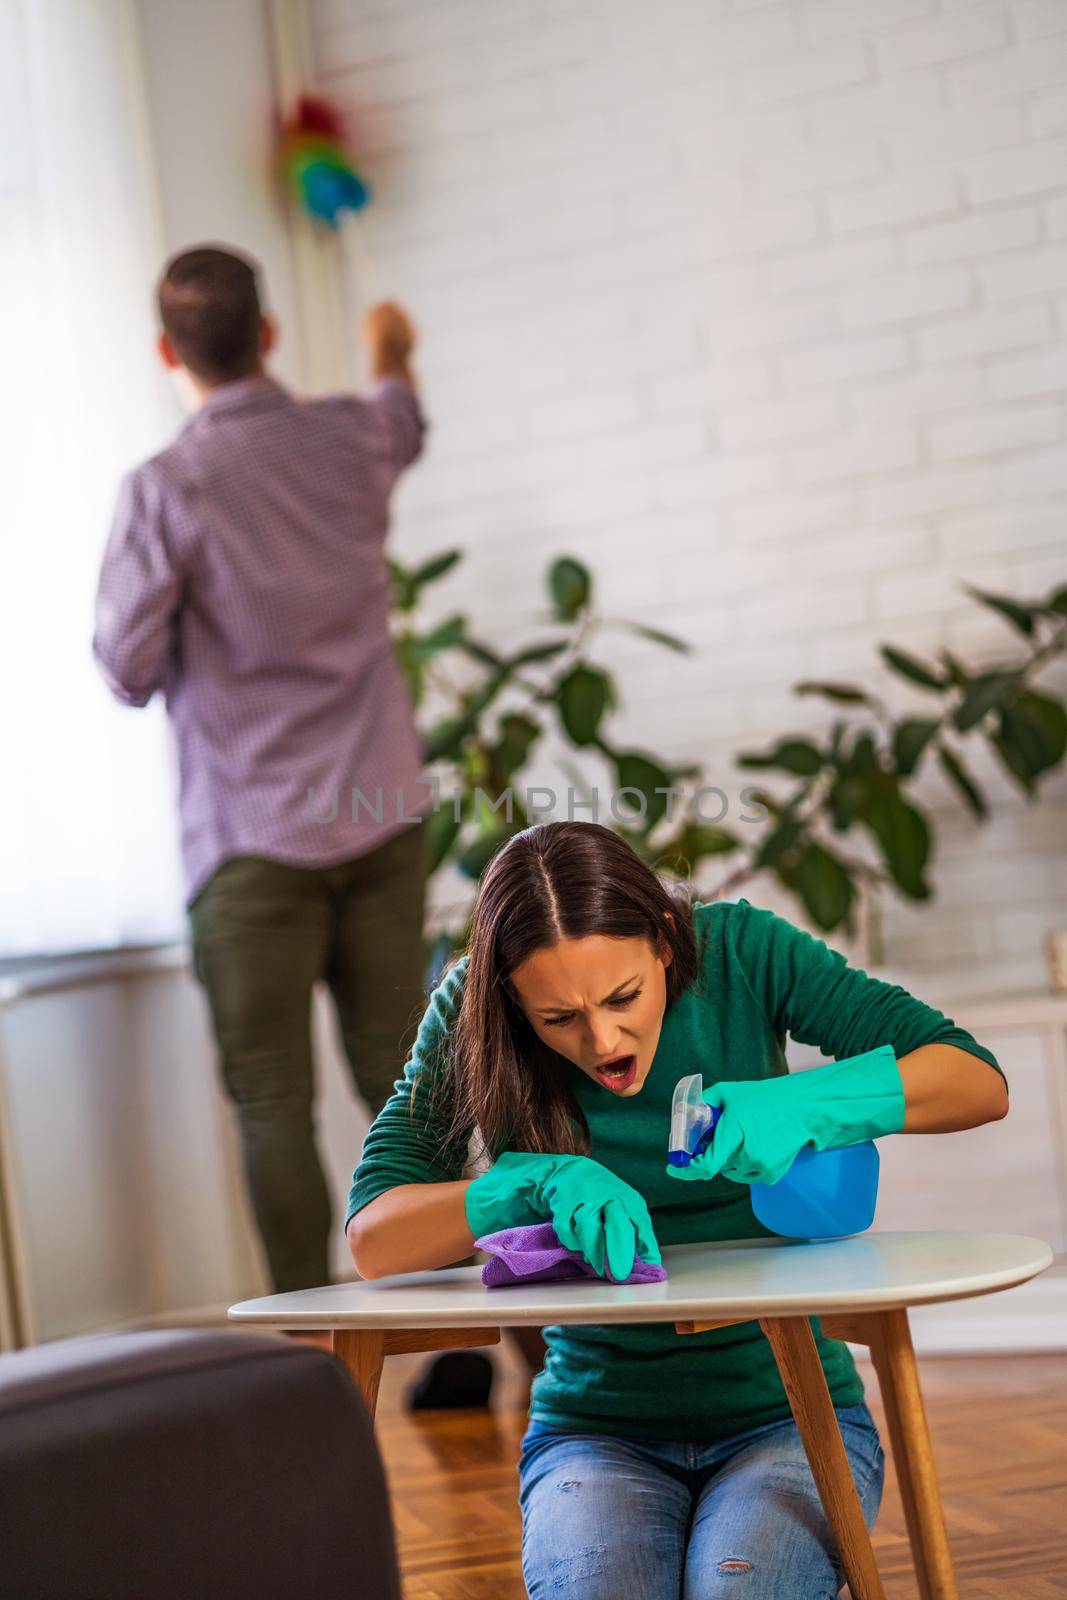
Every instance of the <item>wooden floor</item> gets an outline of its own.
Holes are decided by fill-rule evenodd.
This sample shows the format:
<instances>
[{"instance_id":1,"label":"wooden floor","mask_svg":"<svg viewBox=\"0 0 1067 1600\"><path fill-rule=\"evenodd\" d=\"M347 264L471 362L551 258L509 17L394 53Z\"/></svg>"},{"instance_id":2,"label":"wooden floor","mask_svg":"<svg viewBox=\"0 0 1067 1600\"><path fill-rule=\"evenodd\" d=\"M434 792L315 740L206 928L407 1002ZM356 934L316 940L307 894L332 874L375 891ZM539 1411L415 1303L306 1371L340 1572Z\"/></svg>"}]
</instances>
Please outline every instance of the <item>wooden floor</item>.
<instances>
[{"instance_id":1,"label":"wooden floor","mask_svg":"<svg viewBox=\"0 0 1067 1600\"><path fill-rule=\"evenodd\" d=\"M962 1600L1067 1600L1067 1355L925 1359L921 1369ZM377 1424L391 1489L406 1600L525 1600L520 1567L515 1464L525 1423L523 1378L511 1348L501 1346L492 1412L405 1414L402 1392L425 1357L396 1357L386 1361ZM898 1493L891 1471L874 1541L889 1600L915 1600L916 1592ZM876 1381L865 1367L868 1396L881 1425Z\"/></svg>"}]
</instances>

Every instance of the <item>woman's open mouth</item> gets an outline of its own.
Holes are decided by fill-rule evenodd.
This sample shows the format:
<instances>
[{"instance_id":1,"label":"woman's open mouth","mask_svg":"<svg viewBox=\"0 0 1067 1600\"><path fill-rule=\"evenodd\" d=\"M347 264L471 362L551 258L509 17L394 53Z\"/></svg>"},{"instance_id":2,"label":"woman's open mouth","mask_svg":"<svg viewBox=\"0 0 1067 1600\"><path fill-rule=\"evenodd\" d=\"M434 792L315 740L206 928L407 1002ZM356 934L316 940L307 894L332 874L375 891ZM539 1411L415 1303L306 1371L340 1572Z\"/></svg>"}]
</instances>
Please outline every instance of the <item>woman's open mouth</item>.
<instances>
[{"instance_id":1,"label":"woman's open mouth","mask_svg":"<svg viewBox=\"0 0 1067 1600\"><path fill-rule=\"evenodd\" d=\"M617 1058L594 1069L598 1080L606 1087L616 1092L623 1092L634 1083L637 1072L636 1056L628 1055Z\"/></svg>"}]
</instances>

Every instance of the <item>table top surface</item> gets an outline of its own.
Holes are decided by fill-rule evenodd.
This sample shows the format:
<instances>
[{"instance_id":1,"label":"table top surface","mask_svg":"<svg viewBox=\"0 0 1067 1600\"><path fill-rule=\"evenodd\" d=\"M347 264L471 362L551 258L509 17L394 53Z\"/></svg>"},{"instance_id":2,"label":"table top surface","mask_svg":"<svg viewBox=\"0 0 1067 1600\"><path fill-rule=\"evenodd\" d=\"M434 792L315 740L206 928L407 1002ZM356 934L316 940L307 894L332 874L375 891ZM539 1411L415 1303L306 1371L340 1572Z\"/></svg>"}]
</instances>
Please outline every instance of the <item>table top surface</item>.
<instances>
[{"instance_id":1,"label":"table top surface","mask_svg":"<svg viewBox=\"0 0 1067 1600\"><path fill-rule=\"evenodd\" d=\"M938 1232L873 1232L837 1241L807 1242L767 1239L677 1245L662 1251L668 1279L655 1284L619 1285L588 1279L486 1289L479 1266L458 1267L297 1291L246 1301L229 1308L232 1321L274 1328L448 1328L515 1325L632 1323L819 1314L846 1311L883 1310L977 1296L1018 1285L1043 1272L1054 1260L1050 1247L1040 1240L1012 1235Z\"/></svg>"}]
</instances>

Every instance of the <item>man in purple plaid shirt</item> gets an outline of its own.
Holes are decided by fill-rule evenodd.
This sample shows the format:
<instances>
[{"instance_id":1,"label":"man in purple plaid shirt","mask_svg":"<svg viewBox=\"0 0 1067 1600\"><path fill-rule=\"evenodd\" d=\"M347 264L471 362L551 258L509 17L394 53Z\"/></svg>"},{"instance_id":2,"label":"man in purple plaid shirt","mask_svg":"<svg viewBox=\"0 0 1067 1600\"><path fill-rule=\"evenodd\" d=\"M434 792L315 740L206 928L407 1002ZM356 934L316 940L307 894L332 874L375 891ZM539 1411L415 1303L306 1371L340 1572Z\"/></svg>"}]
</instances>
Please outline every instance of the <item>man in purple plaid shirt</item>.
<instances>
[{"instance_id":1,"label":"man in purple plaid shirt","mask_svg":"<svg viewBox=\"0 0 1067 1600\"><path fill-rule=\"evenodd\" d=\"M389 631L390 579L384 550L391 490L421 450L424 427L409 364L414 332L398 307L380 304L364 320L376 383L370 398L297 399L264 373L274 328L261 311L254 265L227 251L201 247L171 260L159 285L160 353L192 401L193 413L171 445L127 475L122 485L99 584L94 652L108 684L123 703L142 707L156 691L164 693L179 755L181 828L196 972L207 992L225 1083L238 1109L248 1185L275 1286L282 1291L326 1282L330 1204L314 1138L310 1000L316 981L329 984L357 1086L374 1113L389 1095L403 1059L402 1036L422 1012L421 949L427 784L420 782L421 749Z\"/></svg>"}]
</instances>

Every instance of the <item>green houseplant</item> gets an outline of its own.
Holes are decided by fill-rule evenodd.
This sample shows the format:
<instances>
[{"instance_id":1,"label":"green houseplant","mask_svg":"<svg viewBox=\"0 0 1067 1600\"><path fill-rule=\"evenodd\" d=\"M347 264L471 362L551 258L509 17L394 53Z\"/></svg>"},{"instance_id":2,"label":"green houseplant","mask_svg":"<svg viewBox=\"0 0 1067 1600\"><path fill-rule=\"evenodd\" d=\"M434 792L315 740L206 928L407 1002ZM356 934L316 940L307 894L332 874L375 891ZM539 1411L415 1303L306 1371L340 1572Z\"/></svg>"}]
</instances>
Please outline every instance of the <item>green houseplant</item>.
<instances>
[{"instance_id":1,"label":"green houseplant","mask_svg":"<svg viewBox=\"0 0 1067 1600\"><path fill-rule=\"evenodd\" d=\"M543 741L551 732L566 749L562 766L583 796L595 792L589 769L608 773L613 795L611 823L658 871L689 877L708 857L731 857L731 869L716 890L728 893L761 871L769 871L820 929L853 931L857 895L890 887L915 902L928 898L933 825L910 791L927 763L935 761L961 800L980 822L989 807L962 754L965 740L983 739L1030 800L1067 750L1067 713L1061 700L1035 682L1067 648L1067 586L1040 600L1025 601L970 590L971 596L1010 623L1020 645L1010 658L974 671L946 649L927 662L888 644L880 648L887 668L931 699L929 715L895 717L880 697L856 684L804 682L794 692L826 698L838 711L824 739L805 733L783 737L766 751L741 753L736 762L743 771L765 773L793 787L784 795L753 787L746 795L762 814L740 831L704 821L696 804L701 768L614 742L609 729L621 697L614 677L596 658L602 634L625 628L658 647L685 654L690 646L670 633L598 613L591 573L575 558L561 555L547 568L547 635L506 654L473 636L468 617L458 612L427 628L418 621L426 590L456 568L462 553L453 549L415 568L392 563L396 648L424 728L427 765L440 776L440 795L431 815L430 874L450 864L475 881L503 841L532 821L517 784ZM462 926L439 937L436 961L466 937ZM846 851L840 840L851 833L860 846Z\"/></svg>"},{"instance_id":2,"label":"green houseplant","mask_svg":"<svg viewBox=\"0 0 1067 1600\"><path fill-rule=\"evenodd\" d=\"M426 588L443 578L460 562L461 552L452 549L414 569L392 562L396 647L417 712L435 703L439 711L423 730L427 765L441 774L442 798L430 814L430 875L450 863L474 881L503 842L531 821L517 784L543 739L552 731L573 757L607 771L620 809L612 824L658 869L688 874L706 857L736 850L739 842L730 831L701 822L690 805L675 806L679 783L699 776L699 768L676 764L647 750L616 744L608 734L611 713L621 704L616 680L594 657L599 637L610 629L623 629L660 648L687 654L690 646L675 636L635 622L601 616L595 608L592 576L583 564L566 555L553 560L546 573L548 635L506 655L473 636L467 617L456 612L429 628L420 627L418 616ZM567 770L577 789L590 792L586 773L568 761ZM438 953L464 941L465 927L441 936Z\"/></svg>"},{"instance_id":3,"label":"green houseplant","mask_svg":"<svg viewBox=\"0 0 1067 1600\"><path fill-rule=\"evenodd\" d=\"M784 739L766 752L741 754L737 762L743 770L768 770L796 780L786 799L763 796L773 820L745 870L770 869L785 888L798 897L813 920L827 932L849 923L859 885L890 885L909 900L923 901L932 894L927 875L933 840L932 821L909 792L927 762L934 761L976 820L985 821L989 805L965 760L962 746L967 739L985 741L1029 801L1036 799L1040 782L1063 761L1067 743L1067 716L1062 699L1036 689L1035 681L1067 647L1067 586L1041 600L1023 601L969 589L969 595L1004 618L1020 637L1023 647L1009 658L973 671L947 649L929 663L888 644L880 647L881 658L894 674L923 691L931 701L930 715L895 717L879 697L854 684L807 682L796 685L796 694L822 696L844 711L821 744L805 735ZM844 853L834 841L853 830L867 837L877 852L876 863Z\"/></svg>"}]
</instances>

